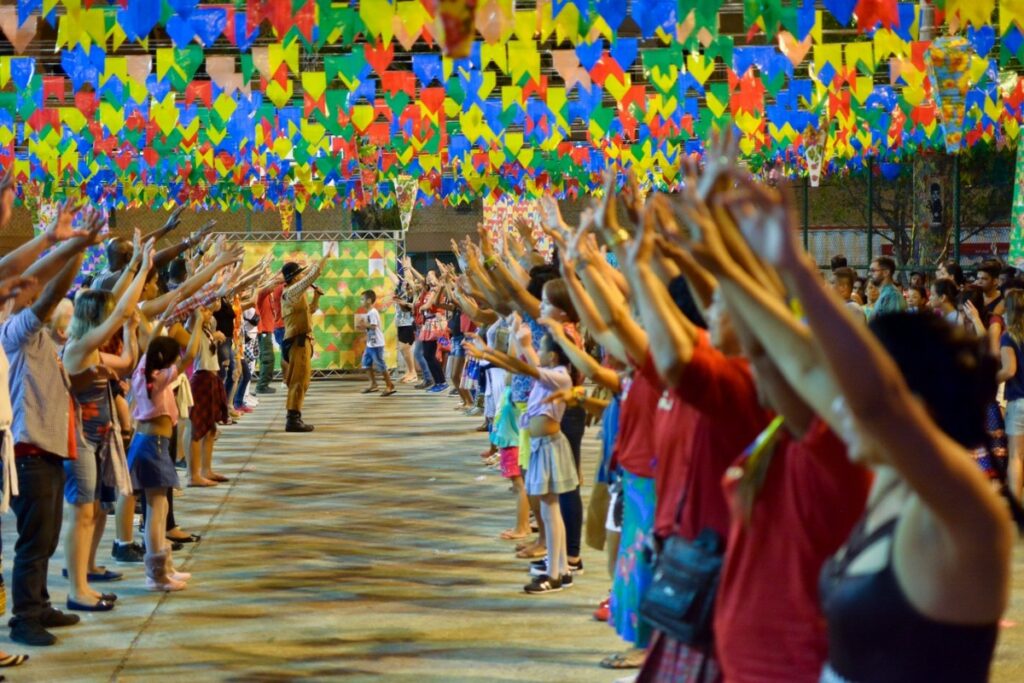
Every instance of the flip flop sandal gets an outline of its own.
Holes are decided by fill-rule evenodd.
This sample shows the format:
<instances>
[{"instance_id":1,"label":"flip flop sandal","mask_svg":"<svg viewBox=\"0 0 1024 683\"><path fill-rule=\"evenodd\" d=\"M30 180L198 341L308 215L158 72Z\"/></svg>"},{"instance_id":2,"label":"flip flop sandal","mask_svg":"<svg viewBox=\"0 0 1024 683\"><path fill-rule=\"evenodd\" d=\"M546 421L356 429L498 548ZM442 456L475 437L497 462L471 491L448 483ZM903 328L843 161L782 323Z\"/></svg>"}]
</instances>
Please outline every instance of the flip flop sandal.
<instances>
[{"instance_id":1,"label":"flip flop sandal","mask_svg":"<svg viewBox=\"0 0 1024 683\"><path fill-rule=\"evenodd\" d=\"M397 390L393 389L385 391L380 395L383 397L389 396L393 395L397 393Z\"/></svg>"},{"instance_id":2,"label":"flip flop sandal","mask_svg":"<svg viewBox=\"0 0 1024 683\"><path fill-rule=\"evenodd\" d=\"M29 655L21 654L16 655L7 655L0 659L0 668L6 668L18 666L29 660Z\"/></svg>"},{"instance_id":3,"label":"flip flop sandal","mask_svg":"<svg viewBox=\"0 0 1024 683\"><path fill-rule=\"evenodd\" d=\"M644 659L643 655L636 656L630 655L625 655L617 653L609 656L601 660L599 664L602 668L618 670L629 669L637 669L641 667Z\"/></svg>"},{"instance_id":4,"label":"flip flop sandal","mask_svg":"<svg viewBox=\"0 0 1024 683\"><path fill-rule=\"evenodd\" d=\"M376 388L366 388L361 391L362 395L363 394L375 393L376 392L380 390Z\"/></svg>"},{"instance_id":5,"label":"flip flop sandal","mask_svg":"<svg viewBox=\"0 0 1024 683\"><path fill-rule=\"evenodd\" d=\"M524 549L516 553L516 557L522 559L535 559L543 557L546 555L546 548L537 548L529 552L529 548L524 548Z\"/></svg>"},{"instance_id":6,"label":"flip flop sandal","mask_svg":"<svg viewBox=\"0 0 1024 683\"><path fill-rule=\"evenodd\" d=\"M528 537L528 534L517 534L510 530L506 530L499 535L502 540L520 540Z\"/></svg>"}]
</instances>

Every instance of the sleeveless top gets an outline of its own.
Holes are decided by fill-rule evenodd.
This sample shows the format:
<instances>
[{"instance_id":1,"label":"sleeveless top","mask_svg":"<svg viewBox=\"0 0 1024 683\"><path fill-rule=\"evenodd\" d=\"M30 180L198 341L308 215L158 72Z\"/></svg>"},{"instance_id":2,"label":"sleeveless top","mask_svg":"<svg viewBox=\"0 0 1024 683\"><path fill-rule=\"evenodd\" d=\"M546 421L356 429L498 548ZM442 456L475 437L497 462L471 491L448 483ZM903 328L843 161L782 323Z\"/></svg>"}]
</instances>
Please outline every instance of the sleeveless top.
<instances>
[{"instance_id":1,"label":"sleeveless top","mask_svg":"<svg viewBox=\"0 0 1024 683\"><path fill-rule=\"evenodd\" d=\"M969 625L940 622L921 614L909 602L899 585L893 568L891 543L885 567L874 573L847 575L846 570L861 553L886 538L893 536L899 518L889 520L870 533L865 533L866 514L851 534L845 554L831 558L822 569L819 588L828 630L829 664L821 680L859 683L919 681L961 683L986 682L997 638L998 624Z\"/></svg>"},{"instance_id":2,"label":"sleeveless top","mask_svg":"<svg viewBox=\"0 0 1024 683\"><path fill-rule=\"evenodd\" d=\"M80 407L82 419L82 432L85 439L94 444L102 443L106 438L111 426L112 419L108 383L104 383L97 385L92 385L81 391L74 392L74 396Z\"/></svg>"}]
</instances>

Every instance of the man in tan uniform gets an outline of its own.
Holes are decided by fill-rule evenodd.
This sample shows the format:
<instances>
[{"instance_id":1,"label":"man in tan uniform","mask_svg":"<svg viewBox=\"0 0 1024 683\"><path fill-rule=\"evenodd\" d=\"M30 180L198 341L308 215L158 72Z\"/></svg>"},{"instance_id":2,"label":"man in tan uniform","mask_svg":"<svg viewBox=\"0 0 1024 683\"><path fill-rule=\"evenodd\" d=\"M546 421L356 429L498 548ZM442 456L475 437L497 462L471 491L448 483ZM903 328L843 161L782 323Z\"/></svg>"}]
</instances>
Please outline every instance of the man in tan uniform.
<instances>
[{"instance_id":1,"label":"man in tan uniform","mask_svg":"<svg viewBox=\"0 0 1024 683\"><path fill-rule=\"evenodd\" d=\"M307 269L294 262L286 262L282 268L284 283L281 305L282 316L285 324L284 342L282 346L283 356L288 362L285 372L285 382L287 386L287 411L286 432L312 432L314 427L303 422L301 415L303 401L311 380L312 337L311 316L316 310L322 293L313 283L320 276L326 257ZM307 302L306 291L309 287L315 291L311 301ZM305 274L299 279L304 270Z\"/></svg>"}]
</instances>

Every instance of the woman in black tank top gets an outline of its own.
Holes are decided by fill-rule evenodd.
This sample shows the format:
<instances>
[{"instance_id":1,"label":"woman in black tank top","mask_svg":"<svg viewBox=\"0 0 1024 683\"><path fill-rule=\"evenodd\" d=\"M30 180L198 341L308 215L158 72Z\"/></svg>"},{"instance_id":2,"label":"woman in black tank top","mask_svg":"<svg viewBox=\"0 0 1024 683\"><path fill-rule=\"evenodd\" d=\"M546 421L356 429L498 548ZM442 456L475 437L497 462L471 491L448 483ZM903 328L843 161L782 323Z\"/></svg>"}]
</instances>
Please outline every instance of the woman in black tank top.
<instances>
[{"instance_id":1,"label":"woman in black tank top","mask_svg":"<svg viewBox=\"0 0 1024 683\"><path fill-rule=\"evenodd\" d=\"M1013 533L1009 512L973 461L969 450L985 440L985 408L995 395L996 362L983 344L938 316L900 313L876 317L869 328L852 317L840 301L823 286L815 264L796 242L792 213L781 195L736 172L741 189L724 200L754 251L778 270L801 307L814 343L814 354L793 350L794 357L778 365L817 387L816 409L847 443L850 457L870 466L876 475L867 511L843 549L823 568L819 589L828 628L829 660L821 679L829 682L986 681L994 650L999 620L1008 602Z\"/></svg>"}]
</instances>

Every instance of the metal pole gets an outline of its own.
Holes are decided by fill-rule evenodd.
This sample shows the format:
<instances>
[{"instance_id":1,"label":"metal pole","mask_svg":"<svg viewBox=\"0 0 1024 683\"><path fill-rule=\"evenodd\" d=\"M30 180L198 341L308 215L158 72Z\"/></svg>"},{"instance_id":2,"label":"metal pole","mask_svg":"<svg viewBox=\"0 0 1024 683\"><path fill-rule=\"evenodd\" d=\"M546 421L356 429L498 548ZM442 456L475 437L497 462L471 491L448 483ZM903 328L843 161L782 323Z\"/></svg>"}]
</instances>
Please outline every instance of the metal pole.
<instances>
[{"instance_id":1,"label":"metal pole","mask_svg":"<svg viewBox=\"0 0 1024 683\"><path fill-rule=\"evenodd\" d=\"M873 164L873 157L869 157L867 168L867 262L869 265L873 258Z\"/></svg>"},{"instance_id":2,"label":"metal pole","mask_svg":"<svg viewBox=\"0 0 1024 683\"><path fill-rule=\"evenodd\" d=\"M957 263L960 263L961 243L961 192L959 155L953 155L953 211L954 233L954 249L953 256Z\"/></svg>"},{"instance_id":3,"label":"metal pole","mask_svg":"<svg viewBox=\"0 0 1024 683\"><path fill-rule=\"evenodd\" d=\"M803 210L803 243L805 251L809 251L809 177L804 175Z\"/></svg>"}]
</instances>

